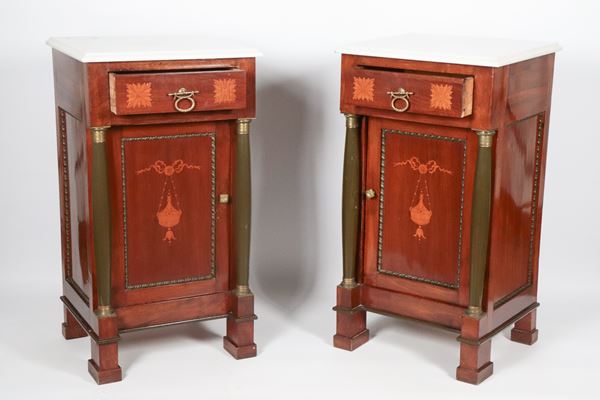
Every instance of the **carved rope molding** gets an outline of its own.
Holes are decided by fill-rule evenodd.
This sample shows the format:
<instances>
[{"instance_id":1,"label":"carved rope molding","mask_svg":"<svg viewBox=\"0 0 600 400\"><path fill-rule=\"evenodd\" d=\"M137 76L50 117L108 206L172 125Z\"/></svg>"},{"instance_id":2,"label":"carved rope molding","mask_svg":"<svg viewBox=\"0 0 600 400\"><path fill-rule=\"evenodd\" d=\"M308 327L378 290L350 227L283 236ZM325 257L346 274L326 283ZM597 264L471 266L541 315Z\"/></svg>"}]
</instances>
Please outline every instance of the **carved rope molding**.
<instances>
[{"instance_id":1,"label":"carved rope molding","mask_svg":"<svg viewBox=\"0 0 600 400\"><path fill-rule=\"evenodd\" d=\"M64 225L64 249L65 253L64 258L65 280L86 304L89 304L89 298L84 291L72 278L72 248L71 215L69 172L68 150L67 129L66 118L67 112L61 108L58 108L58 116L59 132L61 155L60 173L62 176L62 181L63 185L62 190L63 195L62 202Z\"/></svg>"}]
</instances>

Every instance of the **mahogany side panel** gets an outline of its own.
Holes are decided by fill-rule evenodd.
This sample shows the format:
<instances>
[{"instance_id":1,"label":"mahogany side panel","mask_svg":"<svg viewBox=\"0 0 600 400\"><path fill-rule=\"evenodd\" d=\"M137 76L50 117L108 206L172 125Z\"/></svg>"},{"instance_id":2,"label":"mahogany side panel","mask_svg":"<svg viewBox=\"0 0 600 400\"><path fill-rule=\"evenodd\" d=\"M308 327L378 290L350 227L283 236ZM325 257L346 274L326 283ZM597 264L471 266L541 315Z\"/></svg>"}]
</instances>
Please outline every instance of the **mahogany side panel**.
<instances>
[{"instance_id":1,"label":"mahogany side panel","mask_svg":"<svg viewBox=\"0 0 600 400\"><path fill-rule=\"evenodd\" d=\"M55 99L55 106L64 110L78 120L85 120L85 100L84 96L85 90L85 65L78 61L55 50L52 51L54 77Z\"/></svg>"},{"instance_id":2,"label":"mahogany side panel","mask_svg":"<svg viewBox=\"0 0 600 400\"><path fill-rule=\"evenodd\" d=\"M536 302L540 236L547 144L554 54L553 54L510 65L506 84L506 106L504 116L504 124L500 128L497 136L495 176L488 285L489 297L488 309L501 307L515 297L526 296L520 303Z\"/></svg>"},{"instance_id":3,"label":"mahogany side panel","mask_svg":"<svg viewBox=\"0 0 600 400\"><path fill-rule=\"evenodd\" d=\"M66 166L69 175L68 184L69 200L65 204L70 210L69 222L70 226L69 231L70 266L71 274L67 279L75 288L87 303L92 294L91 268L91 255L90 248L91 244L89 239L90 221L88 203L87 157L86 148L86 131L82 122L65 113L66 127Z\"/></svg>"},{"instance_id":4,"label":"mahogany side panel","mask_svg":"<svg viewBox=\"0 0 600 400\"><path fill-rule=\"evenodd\" d=\"M505 124L522 120L544 111L549 107L549 103L551 91L554 61L555 55L551 54L511 65L508 67L509 71L509 78L507 84L507 99L505 105Z\"/></svg>"},{"instance_id":5,"label":"mahogany side panel","mask_svg":"<svg viewBox=\"0 0 600 400\"><path fill-rule=\"evenodd\" d=\"M93 292L91 259L90 220L88 202L88 167L87 138L85 126L84 100L82 96L84 89L84 64L53 50L53 56L57 133L57 149L59 176L61 223L61 234L64 286L69 286L70 290L63 292L72 302L89 304ZM85 316L88 312L80 312Z\"/></svg>"}]
</instances>

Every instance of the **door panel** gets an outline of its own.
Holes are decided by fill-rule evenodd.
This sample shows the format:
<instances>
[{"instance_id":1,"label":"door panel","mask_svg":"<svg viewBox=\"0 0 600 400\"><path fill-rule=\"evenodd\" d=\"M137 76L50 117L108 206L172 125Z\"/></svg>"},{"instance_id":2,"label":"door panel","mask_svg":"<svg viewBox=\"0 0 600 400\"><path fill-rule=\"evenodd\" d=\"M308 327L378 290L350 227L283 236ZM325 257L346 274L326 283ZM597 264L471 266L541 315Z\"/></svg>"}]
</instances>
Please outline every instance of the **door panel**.
<instances>
[{"instance_id":1,"label":"door panel","mask_svg":"<svg viewBox=\"0 0 600 400\"><path fill-rule=\"evenodd\" d=\"M113 176L118 183L115 197L117 210L113 215L122 215L113 230L113 286L115 290L115 301L119 306L226 290L228 273L227 228L229 216L226 205L217 202L220 193L229 193L229 139L231 124L226 122L182 125L172 125L123 128L111 141L115 158Z\"/></svg>"},{"instance_id":2,"label":"door panel","mask_svg":"<svg viewBox=\"0 0 600 400\"><path fill-rule=\"evenodd\" d=\"M365 203L366 244L365 251L365 283L375 286L417 294L422 296L460 304L466 304L465 280L469 278L466 272L468 261L468 237L470 222L471 193L470 189L473 176L470 157L471 141L471 134L468 130L419 125L380 119L369 119L368 126L367 188L374 188L378 195Z\"/></svg>"}]
</instances>

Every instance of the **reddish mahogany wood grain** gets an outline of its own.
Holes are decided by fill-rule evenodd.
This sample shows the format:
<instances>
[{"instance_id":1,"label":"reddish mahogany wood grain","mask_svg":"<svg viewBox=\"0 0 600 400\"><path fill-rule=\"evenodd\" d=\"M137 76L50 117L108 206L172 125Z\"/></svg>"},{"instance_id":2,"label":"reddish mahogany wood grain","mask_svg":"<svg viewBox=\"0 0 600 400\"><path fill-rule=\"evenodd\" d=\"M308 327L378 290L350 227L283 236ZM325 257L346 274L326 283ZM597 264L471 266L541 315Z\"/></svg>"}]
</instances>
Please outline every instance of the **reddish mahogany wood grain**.
<instances>
[{"instance_id":1,"label":"reddish mahogany wood grain","mask_svg":"<svg viewBox=\"0 0 600 400\"><path fill-rule=\"evenodd\" d=\"M549 104L551 92L554 60L554 54L540 57L523 62L510 65L506 93L505 124L525 119L549 108Z\"/></svg>"},{"instance_id":2,"label":"reddish mahogany wood grain","mask_svg":"<svg viewBox=\"0 0 600 400\"><path fill-rule=\"evenodd\" d=\"M90 216L88 201L88 192L86 138L86 131L82 121L78 120L69 114L65 113L66 145L66 155L68 175L69 209L69 247L71 252L69 256L70 270L70 283L72 283L86 301L92 295L91 262L91 244L89 236Z\"/></svg>"},{"instance_id":3,"label":"reddish mahogany wood grain","mask_svg":"<svg viewBox=\"0 0 600 400\"><path fill-rule=\"evenodd\" d=\"M366 188L373 188L378 196L373 200L364 200L365 223L364 282L373 286L413 293L421 296L462 305L467 305L469 276L468 272L469 252L470 212L474 169L473 159L476 151L476 139L471 132L463 129L442 128L369 117L369 124ZM415 190L420 174L408 165L394 165L414 156L424 163L437 158L437 164L449 170L456 170L450 175L439 171L425 176L431 200L432 218L430 224L423 226L426 238L421 240L414 236L418 227L411 219L409 208L414 200ZM386 141L392 140L391 146L386 145L385 159L383 223L381 259L383 270L410 275L413 279L404 279L378 272L381 181L381 160L382 130L410 133L406 135L395 133L386 133ZM436 280L447 285L426 283L425 280ZM397 137L402 139L402 143L393 143Z\"/></svg>"},{"instance_id":4,"label":"reddish mahogany wood grain","mask_svg":"<svg viewBox=\"0 0 600 400\"><path fill-rule=\"evenodd\" d=\"M494 86L494 72L492 68L474 66L382 58L348 55L342 55L341 112L349 113L438 125L485 129L493 129L495 123L494 118L496 117L492 112L494 98L493 94L501 89ZM439 74L467 76L473 76L473 105L471 114L462 118L451 118L442 116L413 113L399 113L389 109L376 109L350 103L347 100L352 98L352 86L344 83L347 77L352 75L358 66L364 66Z\"/></svg>"},{"instance_id":5,"label":"reddish mahogany wood grain","mask_svg":"<svg viewBox=\"0 0 600 400\"><path fill-rule=\"evenodd\" d=\"M125 216L122 186L122 161L121 146L125 143L125 148L133 143L125 157L127 196L133 196L126 201L133 208L130 219L116 218L113 225L113 285L114 305L119 306L165 300L183 296L195 295L227 290L229 271L229 234L230 206L218 202L219 193L230 193L230 160L229 153L233 124L225 122L209 123L125 127L111 133L109 146L112 156L111 168L112 186L119 189L113 192L111 203L116 216ZM198 165L200 169L187 169L173 176L168 185L174 184L182 212L180 224L172 228L176 238L169 243L165 238L166 229L158 224L156 213L166 205L162 191L165 184L165 175L157 174L154 170L139 175L134 172L146 167L156 160L163 160L170 165L179 158L191 165ZM211 277L211 179L211 138L206 136L170 139L184 135L214 134L216 155L215 176L215 276ZM164 283L160 285L128 289L126 285L125 268L126 255L128 269L132 275L130 285ZM206 277L199 280L184 281L195 277ZM167 282L180 280L178 284L163 284ZM145 139L140 141L126 141L137 138ZM148 138L163 138L154 140Z\"/></svg>"},{"instance_id":6,"label":"reddish mahogany wood grain","mask_svg":"<svg viewBox=\"0 0 600 400\"><path fill-rule=\"evenodd\" d=\"M180 299L133 305L121 307L116 310L120 330L130 329L190 320L213 317L221 317L228 313L229 310L226 292L212 294L190 297L185 297Z\"/></svg>"},{"instance_id":7,"label":"reddish mahogany wood grain","mask_svg":"<svg viewBox=\"0 0 600 400\"><path fill-rule=\"evenodd\" d=\"M536 152L538 118L536 116L511 124L499 131L496 143L496 155L495 190L490 247L489 277L490 283L489 293L492 301L497 302L523 288L532 284L534 242L535 238L531 229Z\"/></svg>"},{"instance_id":8,"label":"reddish mahogany wood grain","mask_svg":"<svg viewBox=\"0 0 600 400\"><path fill-rule=\"evenodd\" d=\"M109 78L111 111L117 115L151 114L164 113L178 113L175 104L176 98L172 94L183 88L187 91L197 92L192 96L195 105L190 112L213 110L232 110L245 108L246 102L246 74L244 70L232 69L209 69L185 72L174 72L110 73ZM186 109L193 106L190 100L180 100L179 108Z\"/></svg>"},{"instance_id":9,"label":"reddish mahogany wood grain","mask_svg":"<svg viewBox=\"0 0 600 400\"><path fill-rule=\"evenodd\" d=\"M55 99L55 106L64 110L78 120L85 121L85 98L81 96L85 91L85 84L84 80L85 72L85 65L78 61L55 50L52 50Z\"/></svg>"},{"instance_id":10,"label":"reddish mahogany wood grain","mask_svg":"<svg viewBox=\"0 0 600 400\"><path fill-rule=\"evenodd\" d=\"M237 118L253 118L255 114L255 62L253 58L236 59L106 63L84 64L53 50L61 214L61 235L63 254L63 295L95 334L92 338L92 357L88 365L89 372L99 384L121 380L117 344L119 331L168 323L224 316L239 312L239 304L231 300L229 289L236 287L230 273L234 268L229 261L231 249L230 204L219 202L219 194L230 194L234 148L231 137L235 132ZM180 113L129 115L114 115L110 109L110 73L124 79L127 73L135 84L139 77L151 75L155 89L166 83L161 76L187 76L185 83L194 81L200 74L217 79L235 79L237 100L231 105L223 104L222 109ZM91 166L92 158L91 127L110 126L107 132L108 170L112 234L112 303L117 315L100 317L94 312L98 303L91 212ZM182 211L180 223L172 226L172 235L158 223L157 213L167 206L160 180L168 175L172 177L170 193L176 208ZM213 199L215 224L215 276L202 280L178 283L188 277L204 276L211 268L208 258L212 251L210 243ZM124 264L126 241L129 249L129 277L133 286L169 282L163 286L126 289ZM239 331L238 340L253 341L253 317L231 332ZM130 199L129 210L128 242L124 234L123 183ZM215 98L214 81L210 92L206 86L198 99L199 107L211 109L202 96ZM256 345L244 345L236 349L240 357L256 355ZM81 333L67 316L66 337L74 337ZM214 134L215 170L211 171L212 143L207 133ZM253 296L243 302L242 308L252 310ZM226 102L229 96L225 92L218 100ZM126 100L126 92L112 98ZM217 190L210 194L213 180ZM149 171L137 174L142 168ZM184 165L180 172L172 172Z\"/></svg>"},{"instance_id":11,"label":"reddish mahogany wood grain","mask_svg":"<svg viewBox=\"0 0 600 400\"><path fill-rule=\"evenodd\" d=\"M253 118L255 114L255 58L242 58L240 59L193 60L160 61L93 63L86 64L85 74L87 107L88 119L91 126L135 125L180 122L190 122L224 120L231 120L239 118ZM108 78L109 73L124 73L174 71L188 71L216 67L214 66L233 68L245 71L246 77L245 108L236 110L226 110L206 111L195 113L180 113L152 115L114 115L110 109L110 94Z\"/></svg>"},{"instance_id":12,"label":"reddish mahogany wood grain","mask_svg":"<svg viewBox=\"0 0 600 400\"><path fill-rule=\"evenodd\" d=\"M366 327L366 311L357 309L361 302L361 286L357 286L353 288L345 288L338 285L336 293L337 300L336 313L336 333L333 338L333 343L335 347L350 351L352 351L369 340L369 331Z\"/></svg>"},{"instance_id":13,"label":"reddish mahogany wood grain","mask_svg":"<svg viewBox=\"0 0 600 400\"><path fill-rule=\"evenodd\" d=\"M87 336L86 332L73 315L66 306L63 306L64 310L64 321L62 325L62 329L63 337L68 340Z\"/></svg>"},{"instance_id":14,"label":"reddish mahogany wood grain","mask_svg":"<svg viewBox=\"0 0 600 400\"><path fill-rule=\"evenodd\" d=\"M457 371L457 379L478 384L492 373L489 337L519 318L513 331L516 342L533 343L537 337L534 314L522 315L537 305L538 261L554 54L496 68L342 55L341 111L363 116L362 165L362 190L373 189L377 196L373 199L363 198L357 276L361 290L352 307L419 319L461 330L461 363ZM420 73L435 76L473 76L473 113L460 119L413 112L398 113L368 104L369 87L359 82L360 99L355 99L353 78L366 69L377 71L376 75L397 73ZM445 230L436 231L437 213L441 211L444 228L449 230L456 215L456 181L440 182L427 175L429 197L443 198L441 206L432 199L428 208L432 213L430 222L421 227L426 238L421 240L421 248L430 237L441 238L424 252L415 252L405 234L412 218L405 200L413 197L415 176L394 169L413 152L418 159L435 160L443 168L456 169L459 156L452 146L445 146L427 139L426 133L448 138L463 138L466 144L463 215L462 246L458 289L435 284L453 279L447 260L454 256L447 241L452 234ZM483 316L476 319L463 314L468 303L470 272L469 249L470 245L471 205L478 141L475 130L494 129L491 220L488 274L484 283ZM411 133L399 138L390 134L383 149L381 137L384 128ZM379 218L384 220L381 233L384 239L379 253ZM338 319L338 333L347 328L347 321ZM383 176L384 209L380 209L381 182ZM349 300L338 296L338 311ZM396 272L395 276L378 269L378 263L387 271Z\"/></svg>"},{"instance_id":15,"label":"reddish mahogany wood grain","mask_svg":"<svg viewBox=\"0 0 600 400\"><path fill-rule=\"evenodd\" d=\"M460 329L462 317L464 311L463 307L453 305L410 295L399 292L386 290L366 285L362 287L361 296L362 304L374 309L412 318L435 323L455 329Z\"/></svg>"},{"instance_id":16,"label":"reddish mahogany wood grain","mask_svg":"<svg viewBox=\"0 0 600 400\"><path fill-rule=\"evenodd\" d=\"M389 92L397 92L402 88L411 93L409 97L409 105L406 113L422 114L461 118L470 115L472 110L473 77L467 76L433 75L389 69L382 70L369 68L369 66L357 66L351 71L345 71L346 75L342 77L342 83L346 97L342 101L348 104L391 111L392 98ZM405 106L403 100L398 100L394 103L396 108L401 108Z\"/></svg>"},{"instance_id":17,"label":"reddish mahogany wood grain","mask_svg":"<svg viewBox=\"0 0 600 400\"><path fill-rule=\"evenodd\" d=\"M254 341L254 319L256 318L254 314L254 295L244 295L240 296L234 295L230 295L231 309L231 313L227 318L227 331L226 335L223 339L224 347L234 358L239 359L247 358L256 356L257 352L257 347Z\"/></svg>"}]
</instances>

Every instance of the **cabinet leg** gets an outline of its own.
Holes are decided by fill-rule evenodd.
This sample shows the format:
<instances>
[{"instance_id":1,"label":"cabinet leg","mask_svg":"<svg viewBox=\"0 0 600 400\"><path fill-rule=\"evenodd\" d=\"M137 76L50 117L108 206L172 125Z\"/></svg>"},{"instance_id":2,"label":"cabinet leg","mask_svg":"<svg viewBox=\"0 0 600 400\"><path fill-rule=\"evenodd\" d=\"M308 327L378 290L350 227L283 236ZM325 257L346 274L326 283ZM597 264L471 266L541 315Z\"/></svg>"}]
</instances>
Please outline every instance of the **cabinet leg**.
<instances>
[{"instance_id":1,"label":"cabinet leg","mask_svg":"<svg viewBox=\"0 0 600 400\"><path fill-rule=\"evenodd\" d=\"M62 331L63 337L67 340L84 337L88 335L70 311L64 305L64 321L62 324Z\"/></svg>"},{"instance_id":2,"label":"cabinet leg","mask_svg":"<svg viewBox=\"0 0 600 400\"><path fill-rule=\"evenodd\" d=\"M98 384L103 384L120 381L122 380L122 373L121 368L118 364L118 346L117 342L106 344L99 344L93 340L91 342L91 348L92 358L88 362L88 370L91 375Z\"/></svg>"},{"instance_id":3,"label":"cabinet leg","mask_svg":"<svg viewBox=\"0 0 600 400\"><path fill-rule=\"evenodd\" d=\"M357 348L369 340L369 332L366 328L366 311L356 309L360 304L360 286L349 288L344 287L341 285L337 287L337 306L334 308L336 312L336 333L333 338L333 345L338 348L351 351Z\"/></svg>"},{"instance_id":4,"label":"cabinet leg","mask_svg":"<svg viewBox=\"0 0 600 400\"><path fill-rule=\"evenodd\" d=\"M122 373L121 368L118 363L118 343L119 339L116 315L112 313L107 316L98 318L97 325L97 336L91 338L91 354L92 358L88 361L88 370L91 375L98 384L103 384L120 381L122 378Z\"/></svg>"},{"instance_id":5,"label":"cabinet leg","mask_svg":"<svg viewBox=\"0 0 600 400\"><path fill-rule=\"evenodd\" d=\"M461 343L460 352L460 364L457 368L456 375L457 380L477 385L493 374L493 363L490 361L491 357L491 339L479 345L474 345L465 343Z\"/></svg>"},{"instance_id":6,"label":"cabinet leg","mask_svg":"<svg viewBox=\"0 0 600 400\"><path fill-rule=\"evenodd\" d=\"M520 343L530 345L534 344L538 338L538 331L536 328L536 310L534 310L516 322L514 327L511 331L511 340Z\"/></svg>"},{"instance_id":7,"label":"cabinet leg","mask_svg":"<svg viewBox=\"0 0 600 400\"><path fill-rule=\"evenodd\" d=\"M336 333L333 338L334 347L350 351L352 351L368 341L369 339L369 332L366 328L366 311L344 311L338 310L336 313Z\"/></svg>"},{"instance_id":8,"label":"cabinet leg","mask_svg":"<svg viewBox=\"0 0 600 400\"><path fill-rule=\"evenodd\" d=\"M254 314L254 296L251 294L237 295L232 296L233 308L232 312L227 319L227 334L223 339L224 347L234 358L241 359L255 357L257 354L257 347L254 341L254 321L256 317Z\"/></svg>"}]
</instances>

